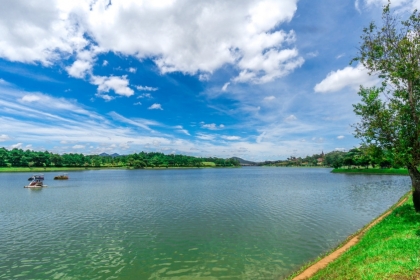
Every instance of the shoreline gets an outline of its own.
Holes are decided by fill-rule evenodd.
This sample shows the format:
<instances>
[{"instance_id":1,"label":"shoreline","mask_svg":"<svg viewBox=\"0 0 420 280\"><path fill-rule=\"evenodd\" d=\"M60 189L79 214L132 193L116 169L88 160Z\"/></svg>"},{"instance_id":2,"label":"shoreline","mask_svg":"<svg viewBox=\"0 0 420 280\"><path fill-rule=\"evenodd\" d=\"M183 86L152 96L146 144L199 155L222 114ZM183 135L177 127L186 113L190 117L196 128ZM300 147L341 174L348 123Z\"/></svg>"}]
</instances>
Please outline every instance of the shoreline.
<instances>
[{"instance_id":1,"label":"shoreline","mask_svg":"<svg viewBox=\"0 0 420 280\"><path fill-rule=\"evenodd\" d=\"M309 279L317 273L327 267L331 263L339 258L343 254L347 251L352 247L358 244L362 239L365 234L374 226L380 223L380 222L408 200L412 192L410 191L402 196L397 202L384 212L372 221L356 232L348 237L341 243L337 246L331 250L319 256L315 259L301 266L301 268L288 276L284 279L291 280L300 280Z\"/></svg>"},{"instance_id":2,"label":"shoreline","mask_svg":"<svg viewBox=\"0 0 420 280\"><path fill-rule=\"evenodd\" d=\"M374 168L368 169L354 169L336 168L331 171L331 173L340 174L350 174L377 175L395 175L408 176L408 170L406 169L372 169Z\"/></svg>"},{"instance_id":3,"label":"shoreline","mask_svg":"<svg viewBox=\"0 0 420 280\"><path fill-rule=\"evenodd\" d=\"M27 167L4 167L0 168L0 173L17 173L22 172L20 173L37 172L65 172L78 171L101 170L155 170L178 169L197 169L220 168L240 168L240 166L236 167L237 166L225 166L227 167L222 166L218 167L214 166L201 166L199 167L148 167L142 168L120 167L62 167L35 167L31 168Z\"/></svg>"}]
</instances>

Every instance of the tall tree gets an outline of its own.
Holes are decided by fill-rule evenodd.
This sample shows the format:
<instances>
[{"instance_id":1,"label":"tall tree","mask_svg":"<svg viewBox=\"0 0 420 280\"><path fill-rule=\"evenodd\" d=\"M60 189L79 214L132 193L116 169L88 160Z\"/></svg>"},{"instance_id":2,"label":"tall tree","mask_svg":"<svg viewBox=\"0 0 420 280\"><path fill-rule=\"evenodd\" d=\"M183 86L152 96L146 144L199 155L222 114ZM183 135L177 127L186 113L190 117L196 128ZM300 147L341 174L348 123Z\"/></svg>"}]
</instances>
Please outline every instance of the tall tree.
<instances>
[{"instance_id":1,"label":"tall tree","mask_svg":"<svg viewBox=\"0 0 420 280\"><path fill-rule=\"evenodd\" d=\"M355 129L355 136L361 139L368 145L372 144L378 147L392 152L394 162L398 163L407 167L413 185L413 200L416 211L420 213L420 173L417 169L420 163L420 26L420 14L416 9L407 20L400 21L397 15L390 11L390 1L383 9L381 28L372 22L369 26L363 30L362 40L358 56L354 60L358 61L373 74L377 74L382 80L382 87L365 88L361 87L359 93L362 99L360 103L353 105L355 113L361 117L360 122L354 125Z\"/></svg>"}]
</instances>

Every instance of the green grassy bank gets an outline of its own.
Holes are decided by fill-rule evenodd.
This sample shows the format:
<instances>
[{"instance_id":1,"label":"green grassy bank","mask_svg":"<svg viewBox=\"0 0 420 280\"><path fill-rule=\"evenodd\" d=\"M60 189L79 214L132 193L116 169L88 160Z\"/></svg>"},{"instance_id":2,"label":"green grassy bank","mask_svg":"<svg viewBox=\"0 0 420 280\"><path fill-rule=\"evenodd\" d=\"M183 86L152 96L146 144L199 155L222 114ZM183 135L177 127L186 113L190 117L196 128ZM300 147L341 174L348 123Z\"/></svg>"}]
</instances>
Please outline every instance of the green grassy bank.
<instances>
[{"instance_id":1,"label":"green grassy bank","mask_svg":"<svg viewBox=\"0 0 420 280\"><path fill-rule=\"evenodd\" d=\"M326 267L309 279L420 279L420 213L415 213L410 193L410 198L402 205L394 209L390 215L367 231L363 236L359 242ZM298 273L291 276L287 279L293 279ZM304 267L306 268L316 262L312 262Z\"/></svg>"},{"instance_id":2,"label":"green grassy bank","mask_svg":"<svg viewBox=\"0 0 420 280\"><path fill-rule=\"evenodd\" d=\"M399 169L380 169L376 168L364 169L353 169L341 168L337 168L330 171L333 173L343 173L362 174L379 174L398 175L408 175L408 170L403 168Z\"/></svg>"}]
</instances>

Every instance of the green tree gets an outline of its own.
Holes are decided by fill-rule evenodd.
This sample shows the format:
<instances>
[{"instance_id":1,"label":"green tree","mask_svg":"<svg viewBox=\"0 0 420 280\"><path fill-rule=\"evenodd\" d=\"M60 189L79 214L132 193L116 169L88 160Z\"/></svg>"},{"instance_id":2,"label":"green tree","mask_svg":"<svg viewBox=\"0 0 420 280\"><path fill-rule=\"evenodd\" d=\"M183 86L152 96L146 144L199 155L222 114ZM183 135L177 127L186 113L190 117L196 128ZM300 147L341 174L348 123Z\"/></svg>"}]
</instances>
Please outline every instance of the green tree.
<instances>
[{"instance_id":1,"label":"green tree","mask_svg":"<svg viewBox=\"0 0 420 280\"><path fill-rule=\"evenodd\" d=\"M412 181L414 206L416 211L420 213L420 173L417 168L420 163L420 42L420 14L416 9L407 20L400 22L396 16L390 10L390 3L383 8L382 19L383 23L380 28L373 22L363 30L362 40L358 56L354 60L358 61L373 74L378 74L382 81L382 86L369 88L361 87L359 93L362 99L360 103L353 105L355 113L362 118L355 126L355 136L361 139L368 145L373 145L392 152L393 162L407 167Z\"/></svg>"}]
</instances>

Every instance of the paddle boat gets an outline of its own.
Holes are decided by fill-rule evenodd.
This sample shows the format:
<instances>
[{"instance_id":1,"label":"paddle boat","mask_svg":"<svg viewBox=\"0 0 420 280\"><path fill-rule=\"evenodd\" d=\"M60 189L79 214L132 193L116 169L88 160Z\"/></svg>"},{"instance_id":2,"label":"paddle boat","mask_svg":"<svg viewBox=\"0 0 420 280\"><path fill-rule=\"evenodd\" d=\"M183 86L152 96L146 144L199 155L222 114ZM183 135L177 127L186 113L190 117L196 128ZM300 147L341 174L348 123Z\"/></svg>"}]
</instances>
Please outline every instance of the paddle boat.
<instances>
[{"instance_id":1,"label":"paddle boat","mask_svg":"<svg viewBox=\"0 0 420 280\"><path fill-rule=\"evenodd\" d=\"M39 174L31 176L32 180L27 186L24 186L24 188L39 188L46 187L48 186L43 184L44 179L44 175L42 174Z\"/></svg>"},{"instance_id":2,"label":"paddle boat","mask_svg":"<svg viewBox=\"0 0 420 280\"><path fill-rule=\"evenodd\" d=\"M55 180L68 180L69 178L67 174L60 174L62 175L55 176L54 179Z\"/></svg>"}]
</instances>

